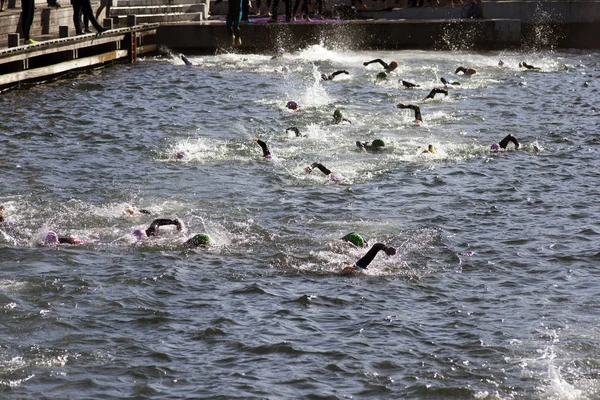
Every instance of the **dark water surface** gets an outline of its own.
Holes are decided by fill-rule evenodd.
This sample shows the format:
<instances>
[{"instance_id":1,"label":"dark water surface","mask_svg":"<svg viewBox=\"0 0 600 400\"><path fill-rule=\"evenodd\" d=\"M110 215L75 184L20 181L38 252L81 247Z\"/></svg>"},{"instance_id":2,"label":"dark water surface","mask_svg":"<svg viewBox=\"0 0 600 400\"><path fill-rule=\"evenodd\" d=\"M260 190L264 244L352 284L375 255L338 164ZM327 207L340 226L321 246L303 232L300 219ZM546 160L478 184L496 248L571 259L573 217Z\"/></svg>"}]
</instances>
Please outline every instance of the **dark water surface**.
<instances>
[{"instance_id":1,"label":"dark water surface","mask_svg":"<svg viewBox=\"0 0 600 400\"><path fill-rule=\"evenodd\" d=\"M4 94L0 98L0 203L5 205L6 222L0 228L0 398L173 399L408 399L594 399L600 397L599 250L599 155L600 54L579 52L491 53L404 51L390 52L353 52L316 46L276 59L259 54L189 57L196 67L187 68L175 57L159 57ZM399 249L397 256L378 255L366 272L348 278L338 275L367 251L344 244L339 238L352 231ZM185 226L181 234L165 229L157 239L137 243L132 232L159 217L180 219ZM87 240L83 246L44 246L42 241L48 229ZM361 63L377 57L400 62L386 83L373 83L380 66ZM520 139L522 149L495 154L488 149L510 132ZM181 244L196 232L208 232L214 243L207 249L185 249ZM383 138L387 151L377 154L359 152L354 142ZM319 161L344 178L337 184L317 171L306 175L303 167ZM443 77L461 82L433 100L421 100ZM395 108L398 102L420 104L425 123L414 125L412 112ZM265 162L254 136L268 142L274 159ZM479 72L470 78L453 74L457 65L474 66ZM339 108L353 124L331 125L334 108ZM319 77L346 68L350 74L325 82ZM523 60L542 68L542 72L526 72L517 66ZM132 203L152 213L128 215L126 208ZM404 90L398 79L419 83L421 88ZM298 138L284 128L296 126L310 137ZM290 99L301 105L295 114L284 107ZM429 143L437 148L436 154L421 154Z\"/></svg>"}]
</instances>

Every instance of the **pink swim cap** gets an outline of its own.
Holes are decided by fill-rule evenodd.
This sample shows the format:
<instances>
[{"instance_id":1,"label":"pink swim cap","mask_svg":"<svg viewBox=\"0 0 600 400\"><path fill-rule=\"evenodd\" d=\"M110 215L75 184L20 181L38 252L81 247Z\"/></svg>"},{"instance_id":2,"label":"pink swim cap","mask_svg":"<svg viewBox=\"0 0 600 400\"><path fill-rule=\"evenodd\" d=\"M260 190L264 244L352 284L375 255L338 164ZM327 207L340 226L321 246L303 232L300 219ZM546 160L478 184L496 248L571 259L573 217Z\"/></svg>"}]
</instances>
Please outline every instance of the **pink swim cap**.
<instances>
[{"instance_id":1,"label":"pink swim cap","mask_svg":"<svg viewBox=\"0 0 600 400\"><path fill-rule=\"evenodd\" d=\"M497 143L493 143L491 146L491 150L494 151L499 151L499 145Z\"/></svg>"},{"instance_id":2,"label":"pink swim cap","mask_svg":"<svg viewBox=\"0 0 600 400\"><path fill-rule=\"evenodd\" d=\"M331 175L330 173L330 179L334 182L338 183L342 181L342 178L339 176L332 173Z\"/></svg>"},{"instance_id":3,"label":"pink swim cap","mask_svg":"<svg viewBox=\"0 0 600 400\"><path fill-rule=\"evenodd\" d=\"M186 153L182 150L183 151L179 151L176 155L177 159L180 159L184 158L185 154Z\"/></svg>"},{"instance_id":4,"label":"pink swim cap","mask_svg":"<svg viewBox=\"0 0 600 400\"><path fill-rule=\"evenodd\" d=\"M133 235L139 240L146 236L145 232L139 228L134 230Z\"/></svg>"},{"instance_id":5,"label":"pink swim cap","mask_svg":"<svg viewBox=\"0 0 600 400\"><path fill-rule=\"evenodd\" d=\"M44 239L45 244L57 244L59 243L59 239L57 234L53 231L50 231L46 233L45 240Z\"/></svg>"}]
</instances>

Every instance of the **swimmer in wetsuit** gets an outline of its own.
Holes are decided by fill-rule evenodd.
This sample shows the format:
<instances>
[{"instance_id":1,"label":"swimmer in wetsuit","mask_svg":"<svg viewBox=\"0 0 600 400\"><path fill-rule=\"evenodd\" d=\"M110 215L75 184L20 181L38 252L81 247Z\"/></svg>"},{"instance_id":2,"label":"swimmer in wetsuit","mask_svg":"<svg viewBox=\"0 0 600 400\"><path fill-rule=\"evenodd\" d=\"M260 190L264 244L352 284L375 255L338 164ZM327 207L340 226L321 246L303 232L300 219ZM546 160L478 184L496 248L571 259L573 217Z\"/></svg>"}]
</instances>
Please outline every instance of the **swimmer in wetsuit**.
<instances>
[{"instance_id":1,"label":"swimmer in wetsuit","mask_svg":"<svg viewBox=\"0 0 600 400\"><path fill-rule=\"evenodd\" d=\"M398 63L396 61L392 61L388 64L383 61L384 60L379 59L375 59L367 62L364 62L363 65L366 66L372 63L378 63L382 65L384 69L387 73L391 72L397 68L398 67Z\"/></svg>"},{"instance_id":2,"label":"swimmer in wetsuit","mask_svg":"<svg viewBox=\"0 0 600 400\"><path fill-rule=\"evenodd\" d=\"M351 121L343 117L343 116L342 112L338 109L337 108L334 112L333 117L333 124L339 124L343 122L347 122L351 124Z\"/></svg>"},{"instance_id":3,"label":"swimmer in wetsuit","mask_svg":"<svg viewBox=\"0 0 600 400\"><path fill-rule=\"evenodd\" d=\"M495 152L499 151L501 149L506 150L509 144L509 143L513 143L515 150L519 149L520 148L520 144L517 139L517 138L512 135L513 134L509 134L504 138L497 144L495 143L491 145L491 150Z\"/></svg>"},{"instance_id":4,"label":"swimmer in wetsuit","mask_svg":"<svg viewBox=\"0 0 600 400\"><path fill-rule=\"evenodd\" d=\"M308 133L303 135L300 131L299 128L295 127L290 127L286 129L286 133L290 131L294 132L296 137L309 137Z\"/></svg>"},{"instance_id":5,"label":"swimmer in wetsuit","mask_svg":"<svg viewBox=\"0 0 600 400\"><path fill-rule=\"evenodd\" d=\"M533 66L533 65L528 64L525 62L520 62L519 65L519 67L527 68L529 70L533 70L537 71L541 70L541 68Z\"/></svg>"},{"instance_id":6,"label":"swimmer in wetsuit","mask_svg":"<svg viewBox=\"0 0 600 400\"><path fill-rule=\"evenodd\" d=\"M443 94L446 96L448 96L448 90L446 89L435 88L430 91L430 93L422 100L433 99L436 94Z\"/></svg>"},{"instance_id":7,"label":"swimmer in wetsuit","mask_svg":"<svg viewBox=\"0 0 600 400\"><path fill-rule=\"evenodd\" d=\"M155 219L151 224L149 228L145 230L137 229L132 233L139 239L143 239L141 238L148 237L157 236L159 231L159 227L163 226L176 225L177 231L181 231L183 227L180 221L176 219Z\"/></svg>"},{"instance_id":8,"label":"swimmer in wetsuit","mask_svg":"<svg viewBox=\"0 0 600 400\"><path fill-rule=\"evenodd\" d=\"M337 182L339 182L343 179L337 175L333 173L327 168L323 165L319 163L315 162L309 166L305 167L305 172L309 174L316 168L318 169L324 174L329 177L332 181Z\"/></svg>"},{"instance_id":9,"label":"swimmer in wetsuit","mask_svg":"<svg viewBox=\"0 0 600 400\"><path fill-rule=\"evenodd\" d=\"M381 243L375 243L367 253L352 266L347 266L342 270L342 274L346 275L351 274L359 270L367 269L368 266L373 260L378 253L383 250L388 256L396 255L396 249L392 247L389 247Z\"/></svg>"},{"instance_id":10,"label":"swimmer in wetsuit","mask_svg":"<svg viewBox=\"0 0 600 400\"><path fill-rule=\"evenodd\" d=\"M337 75L344 74L348 75L349 73L348 71L344 70L338 70L331 74L332 75L321 74L321 79L325 81L330 81L334 79Z\"/></svg>"},{"instance_id":11,"label":"swimmer in wetsuit","mask_svg":"<svg viewBox=\"0 0 600 400\"><path fill-rule=\"evenodd\" d=\"M187 66L193 66L193 65L187 58L184 54L179 54L179 55L181 59L185 64Z\"/></svg>"},{"instance_id":12,"label":"swimmer in wetsuit","mask_svg":"<svg viewBox=\"0 0 600 400\"><path fill-rule=\"evenodd\" d=\"M460 82L456 81L451 82L447 81L444 77L441 77L440 79L442 83L446 86L451 85L460 85Z\"/></svg>"},{"instance_id":13,"label":"swimmer in wetsuit","mask_svg":"<svg viewBox=\"0 0 600 400\"><path fill-rule=\"evenodd\" d=\"M270 152L265 142L257 138L256 138L254 139L253 139L261 148L263 152L263 157L266 159L271 159L272 157Z\"/></svg>"},{"instance_id":14,"label":"swimmer in wetsuit","mask_svg":"<svg viewBox=\"0 0 600 400\"><path fill-rule=\"evenodd\" d=\"M402 85L405 87L410 89L411 88L420 87L419 85L403 80L401 80Z\"/></svg>"},{"instance_id":15,"label":"swimmer in wetsuit","mask_svg":"<svg viewBox=\"0 0 600 400\"><path fill-rule=\"evenodd\" d=\"M421 114L420 107L416 105L407 105L400 103L398 105L397 103L397 108L402 109L410 109L414 110L415 114L415 121L417 121L422 122L422 118Z\"/></svg>"},{"instance_id":16,"label":"swimmer in wetsuit","mask_svg":"<svg viewBox=\"0 0 600 400\"><path fill-rule=\"evenodd\" d=\"M455 71L455 74L458 74L459 72L463 72L463 74L468 75L472 75L476 73L477 71L473 68L467 68L463 66L459 66Z\"/></svg>"},{"instance_id":17,"label":"swimmer in wetsuit","mask_svg":"<svg viewBox=\"0 0 600 400\"><path fill-rule=\"evenodd\" d=\"M384 150L385 144L383 140L381 139L375 139L372 143L366 142L364 142L356 141L356 146L362 150L371 151L379 151Z\"/></svg>"},{"instance_id":18,"label":"swimmer in wetsuit","mask_svg":"<svg viewBox=\"0 0 600 400\"><path fill-rule=\"evenodd\" d=\"M48 245L67 244L75 245L84 244L86 241L78 239L71 237L60 237L57 233L53 231L48 231L44 239L44 243Z\"/></svg>"}]
</instances>

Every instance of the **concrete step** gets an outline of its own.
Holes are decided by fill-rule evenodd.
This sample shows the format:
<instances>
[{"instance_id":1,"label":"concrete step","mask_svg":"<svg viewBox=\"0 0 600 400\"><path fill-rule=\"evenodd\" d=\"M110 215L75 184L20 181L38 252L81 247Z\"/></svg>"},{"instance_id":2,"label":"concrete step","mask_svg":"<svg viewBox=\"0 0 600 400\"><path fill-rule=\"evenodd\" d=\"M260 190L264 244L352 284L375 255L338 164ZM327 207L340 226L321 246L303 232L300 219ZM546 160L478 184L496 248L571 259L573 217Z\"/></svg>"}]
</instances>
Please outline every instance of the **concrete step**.
<instances>
[{"instance_id":1,"label":"concrete step","mask_svg":"<svg viewBox=\"0 0 600 400\"><path fill-rule=\"evenodd\" d=\"M184 5L192 3L199 3L204 2L199 0L117 0L113 3L115 7L140 7L147 6L145 7L160 6L169 6Z\"/></svg>"},{"instance_id":2,"label":"concrete step","mask_svg":"<svg viewBox=\"0 0 600 400\"><path fill-rule=\"evenodd\" d=\"M197 13L161 14L137 15L136 18L138 24L168 22L177 22L200 21L204 20L203 13Z\"/></svg>"},{"instance_id":3,"label":"concrete step","mask_svg":"<svg viewBox=\"0 0 600 400\"><path fill-rule=\"evenodd\" d=\"M111 15L115 16L138 15L136 16L147 15L170 14L193 13L197 13L202 12L204 8L204 4L182 4L178 5L166 5L144 6L138 6L122 7L121 5L111 8Z\"/></svg>"}]
</instances>

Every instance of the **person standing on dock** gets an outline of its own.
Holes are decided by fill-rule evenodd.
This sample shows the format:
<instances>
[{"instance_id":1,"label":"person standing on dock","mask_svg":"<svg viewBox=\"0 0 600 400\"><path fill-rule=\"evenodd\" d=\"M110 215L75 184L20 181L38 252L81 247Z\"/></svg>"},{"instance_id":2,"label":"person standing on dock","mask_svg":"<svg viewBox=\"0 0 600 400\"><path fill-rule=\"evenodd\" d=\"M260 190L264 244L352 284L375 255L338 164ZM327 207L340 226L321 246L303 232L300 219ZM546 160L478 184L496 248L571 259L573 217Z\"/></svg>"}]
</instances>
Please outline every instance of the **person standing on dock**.
<instances>
[{"instance_id":1,"label":"person standing on dock","mask_svg":"<svg viewBox=\"0 0 600 400\"><path fill-rule=\"evenodd\" d=\"M229 36L232 40L232 46L241 46L241 35L239 25L242 18L243 6L243 0L229 0L228 3L228 12L226 18L226 23L227 31Z\"/></svg>"},{"instance_id":2,"label":"person standing on dock","mask_svg":"<svg viewBox=\"0 0 600 400\"><path fill-rule=\"evenodd\" d=\"M102 27L97 21L95 17L92 9L90 0L71 0L73 8L73 20L77 36L83 34L81 27L81 15L87 16L88 19L92 24L99 34L107 30L107 28Z\"/></svg>"},{"instance_id":3,"label":"person standing on dock","mask_svg":"<svg viewBox=\"0 0 600 400\"><path fill-rule=\"evenodd\" d=\"M24 44L34 44L38 42L30 38L30 30L33 20L34 16L35 4L35 0L22 0L21 3L22 12L21 17L21 29L23 36Z\"/></svg>"}]
</instances>

